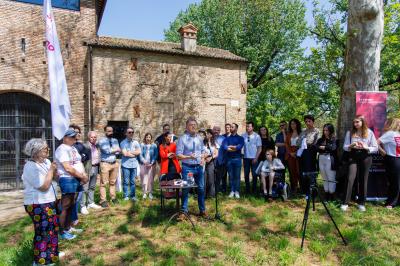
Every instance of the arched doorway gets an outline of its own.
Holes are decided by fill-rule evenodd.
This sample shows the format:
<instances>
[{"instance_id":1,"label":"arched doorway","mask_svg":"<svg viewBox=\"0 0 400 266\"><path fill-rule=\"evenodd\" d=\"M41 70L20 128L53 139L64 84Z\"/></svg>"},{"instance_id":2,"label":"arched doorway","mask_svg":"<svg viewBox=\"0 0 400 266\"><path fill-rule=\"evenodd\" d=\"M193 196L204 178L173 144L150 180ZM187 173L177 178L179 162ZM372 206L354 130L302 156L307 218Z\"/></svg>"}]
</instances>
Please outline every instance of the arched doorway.
<instances>
[{"instance_id":1,"label":"arched doorway","mask_svg":"<svg viewBox=\"0 0 400 266\"><path fill-rule=\"evenodd\" d=\"M42 98L31 94L19 92L13 92L11 93L4 93L0 94L0 190L22 188L21 177L24 164L27 158L23 151L26 142L32 138L45 138L52 152L53 140L51 126L51 117L50 104Z\"/></svg>"}]
</instances>

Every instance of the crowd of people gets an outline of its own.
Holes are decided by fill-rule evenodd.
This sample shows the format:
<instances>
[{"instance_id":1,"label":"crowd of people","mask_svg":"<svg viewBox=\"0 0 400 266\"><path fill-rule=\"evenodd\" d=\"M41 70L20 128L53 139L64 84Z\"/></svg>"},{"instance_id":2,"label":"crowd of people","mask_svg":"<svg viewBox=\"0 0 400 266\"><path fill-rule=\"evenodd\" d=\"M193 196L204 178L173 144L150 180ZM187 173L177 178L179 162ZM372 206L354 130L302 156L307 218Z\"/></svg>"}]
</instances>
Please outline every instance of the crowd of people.
<instances>
[{"instance_id":1,"label":"crowd of people","mask_svg":"<svg viewBox=\"0 0 400 266\"><path fill-rule=\"evenodd\" d=\"M82 215L86 215L93 210L105 208L117 203L116 190L117 177L121 169L122 175L123 200L137 202L135 179L140 176L143 200L153 199L153 186L157 171L160 181L178 179L193 179L196 185L199 215L207 218L205 197L213 197L218 193L227 193L229 198L240 198L243 193L247 195L262 196L268 201L272 200L274 180L288 172L292 194L303 194L307 196L310 184L309 173L319 172L323 181L325 200L332 200L339 197L335 194L337 181L336 172L339 166L339 141L335 136L334 126L328 123L323 126L322 134L314 125L314 116L306 115L303 120L306 127L303 131L301 123L298 119L279 122L279 131L274 140L266 127L260 127L257 133L252 122L247 122L244 134L238 134L239 126L235 123L226 124L222 135L220 126L215 126L211 129L199 130L196 119L191 117L187 120L185 133L178 137L171 132L168 124L163 125L163 133L154 140L152 134L146 133L140 144L134 137L134 130L131 126L126 129L126 137L120 144L113 134L113 128L109 126L104 127L104 137L98 139L97 133L93 131L88 132L86 144L81 141L81 128L74 124L66 131L62 143L55 151L53 163L49 161L49 147L43 139L32 139L25 145L25 152L31 159L25 163L23 174L24 189L24 205L33 222L35 231L33 242L34 265L52 264L65 254L58 251L58 238L72 240L83 230L75 228L78 222L78 209ZM379 152L384 156L389 180L389 192L385 207L392 208L399 204L400 181L400 119L387 119L383 134L378 140L369 128L363 116L355 116L351 130L347 132L344 140L342 160L348 169L348 176L345 192L340 201L342 210L347 211L357 175L360 186L358 193L358 210L364 211L371 158L372 154ZM188 212L189 189L183 189L182 198L182 212ZM97 205L94 195L97 183L99 183L100 199ZM240 184L242 169L244 173L245 186L242 192ZM61 200L57 200L57 184L61 192ZM107 187L110 192L107 201Z\"/></svg>"}]
</instances>

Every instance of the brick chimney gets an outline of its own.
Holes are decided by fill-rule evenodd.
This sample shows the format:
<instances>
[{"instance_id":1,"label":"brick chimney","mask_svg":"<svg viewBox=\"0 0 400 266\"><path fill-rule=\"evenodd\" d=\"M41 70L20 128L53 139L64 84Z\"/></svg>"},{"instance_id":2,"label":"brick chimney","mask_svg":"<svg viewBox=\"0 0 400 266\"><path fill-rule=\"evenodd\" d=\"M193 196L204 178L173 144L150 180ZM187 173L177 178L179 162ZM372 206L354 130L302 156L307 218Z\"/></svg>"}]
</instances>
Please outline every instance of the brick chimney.
<instances>
[{"instance_id":1,"label":"brick chimney","mask_svg":"<svg viewBox=\"0 0 400 266\"><path fill-rule=\"evenodd\" d=\"M181 27L178 31L180 33L181 37L181 48L186 52L194 52L196 51L197 39L197 34L198 30L190 21L190 23L186 25Z\"/></svg>"}]
</instances>

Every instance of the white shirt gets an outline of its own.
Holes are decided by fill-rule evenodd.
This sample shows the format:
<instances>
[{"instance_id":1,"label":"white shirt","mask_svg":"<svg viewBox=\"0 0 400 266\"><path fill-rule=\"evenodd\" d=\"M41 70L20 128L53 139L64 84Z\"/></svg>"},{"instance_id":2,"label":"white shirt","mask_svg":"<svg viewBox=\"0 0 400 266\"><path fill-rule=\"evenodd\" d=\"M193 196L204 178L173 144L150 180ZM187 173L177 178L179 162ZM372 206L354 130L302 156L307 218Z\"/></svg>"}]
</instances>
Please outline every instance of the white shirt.
<instances>
[{"instance_id":1,"label":"white shirt","mask_svg":"<svg viewBox=\"0 0 400 266\"><path fill-rule=\"evenodd\" d=\"M275 170L281 170L285 169L285 168L280 159L276 158L271 162L270 162L267 160L263 161L261 167L261 172L268 173Z\"/></svg>"},{"instance_id":2,"label":"white shirt","mask_svg":"<svg viewBox=\"0 0 400 266\"><path fill-rule=\"evenodd\" d=\"M67 172L62 164L64 162L68 162L72 167L78 171L78 172L83 173L85 172L84 167L81 161L81 157L79 153L76 149L75 147L64 144L61 144L56 150L55 155L55 159L57 166L57 171L60 178L67 178L69 179L76 178L72 176Z\"/></svg>"},{"instance_id":3,"label":"white shirt","mask_svg":"<svg viewBox=\"0 0 400 266\"><path fill-rule=\"evenodd\" d=\"M44 184L47 173L50 168L51 162L47 159L42 163L37 163L33 161L28 161L24 166L22 177L24 185L24 205L39 204L54 202L56 199L55 193L51 185L47 191L40 191L39 188Z\"/></svg>"},{"instance_id":4,"label":"white shirt","mask_svg":"<svg viewBox=\"0 0 400 266\"><path fill-rule=\"evenodd\" d=\"M387 154L388 155L394 157L400 157L400 132L392 131L388 131L384 133L379 139L382 143Z\"/></svg>"},{"instance_id":5,"label":"white shirt","mask_svg":"<svg viewBox=\"0 0 400 266\"><path fill-rule=\"evenodd\" d=\"M346 151L350 151L349 147L351 143L357 142L361 142L367 146L368 148L368 153L376 153L378 150L378 145L375 137L373 132L369 129L368 130L368 134L366 138L359 137L355 137L351 136L351 132L349 131L347 131L343 148Z\"/></svg>"},{"instance_id":6,"label":"white shirt","mask_svg":"<svg viewBox=\"0 0 400 266\"><path fill-rule=\"evenodd\" d=\"M299 137L300 136L294 136L296 137L291 137L291 146L296 146L297 145L297 141Z\"/></svg>"},{"instance_id":7,"label":"white shirt","mask_svg":"<svg viewBox=\"0 0 400 266\"><path fill-rule=\"evenodd\" d=\"M257 158L256 157L257 153L257 149L260 147L262 147L262 142L261 138L258 134L254 132L250 135L249 136L247 132L242 135L242 136L244 139L244 151L243 149L244 158L251 159Z\"/></svg>"}]
</instances>

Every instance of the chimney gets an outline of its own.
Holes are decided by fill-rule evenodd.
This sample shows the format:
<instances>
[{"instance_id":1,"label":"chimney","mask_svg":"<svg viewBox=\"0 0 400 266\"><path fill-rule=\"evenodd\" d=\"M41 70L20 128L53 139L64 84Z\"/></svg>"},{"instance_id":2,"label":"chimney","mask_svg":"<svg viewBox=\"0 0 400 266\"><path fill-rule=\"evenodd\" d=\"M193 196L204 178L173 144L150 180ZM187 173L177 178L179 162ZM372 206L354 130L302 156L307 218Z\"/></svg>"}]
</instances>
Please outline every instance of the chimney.
<instances>
[{"instance_id":1,"label":"chimney","mask_svg":"<svg viewBox=\"0 0 400 266\"><path fill-rule=\"evenodd\" d=\"M186 52L196 52L197 36L198 29L190 22L190 23L186 25L181 27L178 31L180 33L181 37L181 48Z\"/></svg>"}]
</instances>

